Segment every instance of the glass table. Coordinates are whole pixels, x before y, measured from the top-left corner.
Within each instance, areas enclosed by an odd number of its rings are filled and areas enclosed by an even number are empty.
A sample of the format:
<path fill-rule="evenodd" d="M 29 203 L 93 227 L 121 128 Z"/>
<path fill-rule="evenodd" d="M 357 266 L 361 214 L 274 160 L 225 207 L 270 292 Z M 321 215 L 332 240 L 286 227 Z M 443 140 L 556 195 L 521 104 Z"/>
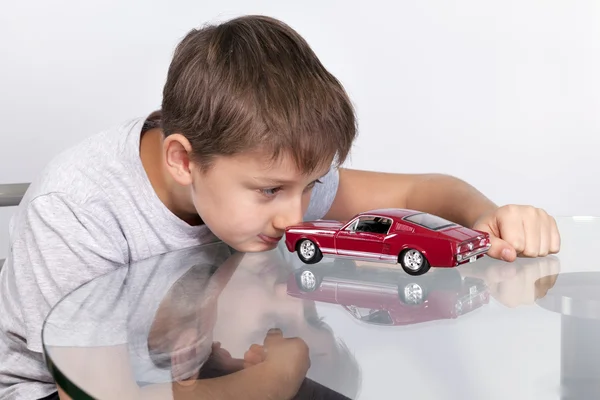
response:
<path fill-rule="evenodd" d="M 305 265 L 282 244 L 271 252 L 247 254 L 237 253 L 221 242 L 167 254 L 124 267 L 85 284 L 62 299 L 47 317 L 43 330 L 44 355 L 51 372 L 61 389 L 72 398 L 186 398 L 186 390 L 201 381 L 238 374 L 245 356 L 253 344 L 262 345 L 270 329 L 279 328 L 284 337 L 301 337 L 309 351 L 282 361 L 282 368 L 293 368 L 309 356 L 309 367 L 294 398 L 373 399 L 408 397 L 422 399 L 600 399 L 600 274 L 595 252 L 600 248 L 600 218 L 564 218 L 557 218 L 563 243 L 559 255 L 507 263 L 487 257 L 452 269 L 432 269 L 427 274 L 413 278 L 394 266 L 325 257 L 319 264 Z M 250 383 L 257 387 L 268 382 L 287 385 L 274 370 L 272 375 Z M 227 385 L 236 386 L 234 378 Z"/>

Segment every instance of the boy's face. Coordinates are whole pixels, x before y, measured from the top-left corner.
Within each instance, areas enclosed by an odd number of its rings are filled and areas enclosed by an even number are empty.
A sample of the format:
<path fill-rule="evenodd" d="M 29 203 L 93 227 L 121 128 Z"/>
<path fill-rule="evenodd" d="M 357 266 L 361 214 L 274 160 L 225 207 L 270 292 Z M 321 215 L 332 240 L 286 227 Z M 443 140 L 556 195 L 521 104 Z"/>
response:
<path fill-rule="evenodd" d="M 195 167 L 190 167 L 192 183 L 192 201 L 196 210 L 204 222 L 215 235 L 238 251 L 247 252 L 265 251 L 274 248 L 282 237 L 287 226 L 301 222 L 308 206 L 313 187 L 329 170 L 331 163 L 327 163 L 310 175 L 306 175 L 297 170 L 292 158 L 288 155 L 282 155 L 276 162 L 270 162 L 270 157 L 258 151 L 226 157 L 217 157 L 208 171 L 204 172 Z"/>

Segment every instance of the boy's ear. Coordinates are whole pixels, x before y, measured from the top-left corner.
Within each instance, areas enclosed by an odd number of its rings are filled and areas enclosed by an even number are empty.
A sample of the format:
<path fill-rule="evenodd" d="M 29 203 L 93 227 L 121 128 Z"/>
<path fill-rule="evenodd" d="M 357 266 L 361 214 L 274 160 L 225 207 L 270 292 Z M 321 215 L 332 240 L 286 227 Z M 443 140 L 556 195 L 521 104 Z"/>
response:
<path fill-rule="evenodd" d="M 172 177 L 176 181 L 180 184 L 186 186 L 192 184 L 192 174 L 190 162 L 191 159 L 192 149 L 190 142 L 186 137 L 180 134 L 171 134 L 164 139 L 163 144 L 163 153 L 165 158 L 166 166 Z"/>

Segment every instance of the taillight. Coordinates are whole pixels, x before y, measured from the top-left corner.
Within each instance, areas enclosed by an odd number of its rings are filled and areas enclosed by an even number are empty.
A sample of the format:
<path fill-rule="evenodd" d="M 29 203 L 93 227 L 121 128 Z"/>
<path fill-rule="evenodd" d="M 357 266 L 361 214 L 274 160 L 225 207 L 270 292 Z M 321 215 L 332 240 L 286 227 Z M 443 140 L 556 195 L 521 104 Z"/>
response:
<path fill-rule="evenodd" d="M 456 253 L 458 254 L 467 252 L 483 247 L 487 245 L 488 239 L 485 237 L 477 237 L 475 239 L 460 243 L 457 247 L 456 249 Z"/>

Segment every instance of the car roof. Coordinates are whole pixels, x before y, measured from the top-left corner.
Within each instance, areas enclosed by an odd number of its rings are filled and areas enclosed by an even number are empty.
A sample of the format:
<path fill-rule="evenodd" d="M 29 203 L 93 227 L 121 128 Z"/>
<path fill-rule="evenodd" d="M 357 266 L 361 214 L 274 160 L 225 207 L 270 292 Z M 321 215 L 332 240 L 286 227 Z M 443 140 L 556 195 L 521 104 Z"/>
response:
<path fill-rule="evenodd" d="M 371 215 L 375 215 L 387 217 L 395 219 L 400 219 L 410 215 L 416 214 L 422 212 L 409 209 L 389 208 L 382 208 L 380 209 L 376 209 L 363 212 L 356 215 L 358 216 Z"/>

